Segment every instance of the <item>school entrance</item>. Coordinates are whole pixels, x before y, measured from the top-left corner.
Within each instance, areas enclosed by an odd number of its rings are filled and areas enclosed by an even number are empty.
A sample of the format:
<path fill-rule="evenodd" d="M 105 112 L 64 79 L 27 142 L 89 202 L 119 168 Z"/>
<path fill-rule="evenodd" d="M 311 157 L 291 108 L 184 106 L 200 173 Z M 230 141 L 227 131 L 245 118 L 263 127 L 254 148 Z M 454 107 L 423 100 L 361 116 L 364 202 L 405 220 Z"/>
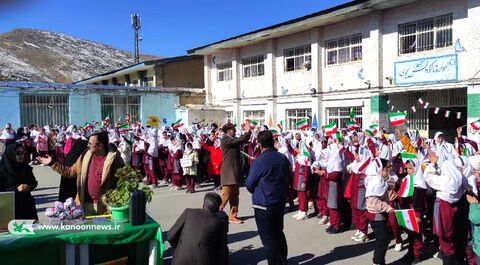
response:
<path fill-rule="evenodd" d="M 443 131 L 447 141 L 452 142 L 456 136 L 456 127 L 466 125 L 467 115 L 467 88 L 456 88 L 454 89 L 428 90 L 422 91 L 415 91 L 389 94 L 388 97 L 390 100 L 389 111 L 395 112 L 398 111 L 407 111 L 407 116 L 406 123 L 409 130 L 419 130 L 423 137 L 433 138 L 436 131 Z M 463 134 L 466 134 L 466 128 L 464 128 Z M 415 113 L 411 108 L 415 107 Z M 436 113 L 435 108 L 439 108 Z"/>

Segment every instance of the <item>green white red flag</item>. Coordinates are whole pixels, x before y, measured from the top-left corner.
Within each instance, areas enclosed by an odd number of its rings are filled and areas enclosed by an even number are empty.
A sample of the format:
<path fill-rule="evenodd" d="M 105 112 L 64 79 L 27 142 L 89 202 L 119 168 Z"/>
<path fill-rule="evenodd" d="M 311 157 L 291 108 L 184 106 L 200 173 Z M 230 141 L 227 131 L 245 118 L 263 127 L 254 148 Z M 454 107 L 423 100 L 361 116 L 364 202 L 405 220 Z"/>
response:
<path fill-rule="evenodd" d="M 405 210 L 395 210 L 395 214 L 399 225 L 409 230 L 419 233 L 419 227 L 415 217 L 415 213 L 413 209 L 409 209 Z"/>
<path fill-rule="evenodd" d="M 352 109 L 351 108 L 350 114 L 351 115 L 349 115 L 352 120 L 353 121 L 357 124 L 359 124 L 357 118 L 356 119 L 356 114 L 354 110 Z"/>
<path fill-rule="evenodd" d="M 473 129 L 478 130 L 480 129 L 480 120 L 477 120 L 471 123 L 470 124 Z"/>
<path fill-rule="evenodd" d="M 284 131 L 283 130 L 283 120 L 281 121 L 277 124 L 278 129 L 279 127 L 280 132 Z"/>
<path fill-rule="evenodd" d="M 303 119 L 299 121 L 296 124 L 296 126 L 299 128 L 297 129 L 303 130 L 308 128 L 309 126 L 308 121 L 307 119 Z"/>
<path fill-rule="evenodd" d="M 337 132 L 337 126 L 335 121 L 330 124 L 324 126 L 325 132 L 326 135 L 328 136 L 332 136 L 333 133 Z"/>
<path fill-rule="evenodd" d="M 375 136 L 378 132 L 378 129 L 379 125 L 377 124 L 372 124 L 374 125 L 370 125 L 370 129 L 373 133 Z"/>
<path fill-rule="evenodd" d="M 403 178 L 402 183 L 398 193 L 398 197 L 399 196 L 404 198 L 413 196 L 414 188 L 413 179 L 414 181 L 413 175 L 410 174 Z"/>
<path fill-rule="evenodd" d="M 399 125 L 404 124 L 406 115 L 406 113 L 402 112 L 392 113 L 391 111 L 389 114 L 388 112 L 389 119 L 390 117 L 390 122 L 392 126 L 395 126 Z"/>
<path fill-rule="evenodd" d="M 174 123 L 173 128 L 173 129 L 177 129 L 183 126 L 184 124 L 182 119 L 181 118 L 179 119 Z"/>
<path fill-rule="evenodd" d="M 359 126 L 356 122 L 352 121 L 345 121 L 347 126 L 348 130 L 353 131 L 357 130 L 358 128 L 359 130 Z"/>
<path fill-rule="evenodd" d="M 256 126 L 257 124 L 258 123 L 253 120 L 249 120 L 250 124 L 250 129 L 253 130 Z"/>

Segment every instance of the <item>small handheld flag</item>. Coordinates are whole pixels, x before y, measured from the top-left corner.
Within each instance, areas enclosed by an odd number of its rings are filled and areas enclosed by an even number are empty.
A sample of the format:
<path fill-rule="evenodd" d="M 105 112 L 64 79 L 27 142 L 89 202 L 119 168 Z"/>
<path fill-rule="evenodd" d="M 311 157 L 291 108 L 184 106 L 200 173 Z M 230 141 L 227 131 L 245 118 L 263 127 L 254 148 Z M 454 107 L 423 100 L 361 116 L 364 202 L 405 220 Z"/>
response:
<path fill-rule="evenodd" d="M 413 209 L 409 209 L 407 210 L 395 210 L 395 214 L 399 225 L 409 230 L 419 233 L 419 228 L 418 224 L 416 220 L 415 213 Z"/>
<path fill-rule="evenodd" d="M 457 112 L 456 115 L 456 119 L 461 119 L 461 112 Z"/>
<path fill-rule="evenodd" d="M 249 120 L 250 124 L 250 129 L 252 130 L 256 127 L 257 123 L 257 122 L 253 120 Z"/>
<path fill-rule="evenodd" d="M 284 131 L 283 130 L 283 120 L 281 121 L 277 124 L 278 129 L 279 127 L 280 132 Z"/>
<path fill-rule="evenodd" d="M 445 111 L 445 115 L 444 116 L 445 118 L 449 118 L 450 114 L 450 111 L 446 110 L 448 111 Z"/>
<path fill-rule="evenodd" d="M 412 112 L 416 113 L 414 112 L 416 112 L 416 107 L 414 106 L 411 107 Z"/>
<path fill-rule="evenodd" d="M 436 115 L 439 113 L 440 109 L 441 108 L 435 107 L 434 112 L 435 116 Z"/>
<path fill-rule="evenodd" d="M 309 127 L 308 121 L 307 119 L 303 119 L 299 121 L 296 124 L 297 127 L 301 130 L 305 129 Z"/>
<path fill-rule="evenodd" d="M 430 103 L 428 102 L 426 102 L 424 106 L 424 109 L 427 109 L 428 108 Z"/>
<path fill-rule="evenodd" d="M 421 97 L 420 99 L 419 97 L 418 101 L 421 106 L 422 104 L 423 106 L 424 102 Z"/>
<path fill-rule="evenodd" d="M 358 124 L 353 121 L 345 121 L 345 122 L 347 126 L 348 130 L 353 131 L 358 130 L 356 129 L 360 129 L 359 128 Z"/>
<path fill-rule="evenodd" d="M 335 121 L 330 124 L 324 126 L 325 132 L 327 136 L 332 136 L 333 133 L 337 132 L 337 126 Z"/>
<path fill-rule="evenodd" d="M 476 120 L 478 121 L 475 121 L 471 123 L 470 124 L 473 129 L 478 130 L 480 129 L 480 120 Z"/>
<path fill-rule="evenodd" d="M 404 124 L 406 115 L 406 113 L 402 112 L 392 113 L 391 111 L 389 114 L 388 112 L 389 119 L 390 117 L 390 122 L 392 126 L 395 126 L 399 125 Z"/>
<path fill-rule="evenodd" d="M 404 198 L 413 196 L 414 188 L 413 180 L 413 175 L 409 174 L 411 175 L 407 175 L 402 181 L 402 183 L 398 193 L 398 197 L 399 196 Z"/>
<path fill-rule="evenodd" d="M 177 129 L 183 126 L 184 124 L 181 118 L 179 119 L 174 123 L 173 128 L 173 129 Z"/>
<path fill-rule="evenodd" d="M 377 124 L 372 124 L 374 125 L 370 125 L 369 129 L 370 127 L 370 130 L 374 133 L 372 134 L 377 134 L 379 125 Z"/>

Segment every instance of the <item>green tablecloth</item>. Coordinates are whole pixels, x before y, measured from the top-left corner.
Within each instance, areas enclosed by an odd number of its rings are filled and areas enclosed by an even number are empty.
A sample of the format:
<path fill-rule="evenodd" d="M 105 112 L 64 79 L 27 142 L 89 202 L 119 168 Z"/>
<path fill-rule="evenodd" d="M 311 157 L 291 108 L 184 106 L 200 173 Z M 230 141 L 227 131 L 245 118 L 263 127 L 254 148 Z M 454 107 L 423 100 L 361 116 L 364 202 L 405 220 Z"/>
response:
<path fill-rule="evenodd" d="M 133 226 L 129 223 L 125 223 L 123 232 L 119 234 L 106 234 L 104 233 L 98 234 L 93 231 L 89 231 L 66 234 L 44 234 L 22 235 L 12 235 L 10 234 L 0 235 L 0 255 L 2 264 L 35 264 L 39 262 L 43 264 L 59 264 L 62 256 L 61 252 L 65 243 L 73 244 L 77 245 L 82 244 L 111 245 L 120 244 L 139 243 L 152 240 L 156 240 L 156 256 L 157 264 L 163 264 L 163 257 L 164 245 L 160 225 L 147 215 L 145 224 L 138 226 Z"/>

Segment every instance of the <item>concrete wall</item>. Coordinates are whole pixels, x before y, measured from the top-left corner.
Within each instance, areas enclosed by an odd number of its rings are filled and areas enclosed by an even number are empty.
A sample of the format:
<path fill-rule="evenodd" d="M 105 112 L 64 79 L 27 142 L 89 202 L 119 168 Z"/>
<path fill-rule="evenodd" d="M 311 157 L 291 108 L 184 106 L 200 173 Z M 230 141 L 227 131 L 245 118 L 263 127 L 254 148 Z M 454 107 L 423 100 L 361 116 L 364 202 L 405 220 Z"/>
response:
<path fill-rule="evenodd" d="M 100 94 L 86 93 L 74 92 L 69 93 L 69 119 L 71 124 L 83 125 L 85 122 L 98 121 L 102 120 L 101 113 L 101 99 Z"/>
<path fill-rule="evenodd" d="M 20 118 L 20 102 L 19 93 L 18 89 L 10 88 L 0 88 L 0 106 L 3 106 L 3 109 L 0 113 L 0 127 L 3 129 L 6 123 L 10 123 L 16 128 L 20 126 L 21 119 Z"/>
<path fill-rule="evenodd" d="M 157 68 L 155 68 L 156 74 L 157 79 L 163 78 L 163 85 L 159 87 L 181 87 L 196 88 L 200 88 L 204 87 L 203 64 L 203 58 L 196 58 L 196 59 L 167 63 L 160 66 L 161 73 L 157 73 Z"/>
<path fill-rule="evenodd" d="M 177 104 L 179 104 L 178 96 L 171 94 L 166 93 L 164 94 L 152 94 L 142 95 L 141 100 L 140 112 L 141 120 L 143 125 L 147 125 L 148 117 L 151 116 L 157 116 L 161 120 L 166 117 L 168 125 L 176 121 L 175 106 Z"/>
<path fill-rule="evenodd" d="M 476 0 L 422 0 L 404 6 L 382 11 L 375 11 L 366 15 L 322 27 L 313 27 L 302 32 L 232 49 L 221 50 L 206 56 L 205 63 L 207 98 L 214 104 L 225 107 L 226 111 L 233 111 L 236 118 L 241 120 L 244 110 L 265 110 L 265 118 L 267 122 L 271 113 L 275 123 L 285 119 L 286 109 L 311 108 L 321 124 L 326 122 L 326 109 L 332 107 L 347 107 L 362 106 L 364 128 L 372 123 L 385 120 L 385 113 L 372 112 L 371 98 L 386 94 L 428 89 L 465 88 L 473 77 L 480 78 L 480 48 L 480 2 Z M 458 77 L 460 84 L 453 82 L 431 85 L 397 86 L 385 78 L 394 76 L 394 62 L 452 54 L 456 54 L 455 45 L 457 39 L 466 50 L 458 53 Z M 453 29 L 452 46 L 423 52 L 399 55 L 398 46 L 398 25 L 453 13 Z M 326 66 L 326 41 L 356 34 L 362 34 L 362 60 L 358 61 Z M 215 63 L 221 63 L 227 61 L 239 62 L 246 57 L 264 55 L 265 76 L 250 78 L 242 78 L 242 64 L 233 64 L 233 81 L 217 82 Z M 285 71 L 284 50 L 310 44 L 312 61 L 310 70 Z M 472 95 L 479 93 L 477 88 L 472 86 L 467 92 Z M 308 88 L 314 88 L 322 94 L 312 95 Z M 469 121 L 480 115 L 469 111 Z M 411 107 L 398 103 L 398 107 L 407 108 Z M 469 106 L 474 106 L 473 101 L 469 100 Z"/>
<path fill-rule="evenodd" d="M 176 109 L 176 120 L 181 118 L 184 123 L 188 127 L 194 123 L 202 122 L 203 118 L 207 124 L 215 123 L 220 126 L 225 123 L 225 111 L 221 110 L 196 109 L 188 109 L 182 108 L 180 109 Z"/>

